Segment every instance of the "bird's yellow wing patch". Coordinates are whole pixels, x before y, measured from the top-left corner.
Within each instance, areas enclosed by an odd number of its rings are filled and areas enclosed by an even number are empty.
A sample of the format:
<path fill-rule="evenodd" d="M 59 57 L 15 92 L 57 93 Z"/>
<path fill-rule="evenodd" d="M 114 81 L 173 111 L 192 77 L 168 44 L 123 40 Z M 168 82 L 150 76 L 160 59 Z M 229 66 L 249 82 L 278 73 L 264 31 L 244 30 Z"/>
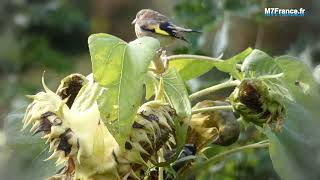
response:
<path fill-rule="evenodd" d="M 160 29 L 161 28 L 157 28 L 156 27 L 155 32 L 162 35 L 165 35 L 170 36 L 168 35 L 170 34 L 165 31 Z"/>
<path fill-rule="evenodd" d="M 154 29 L 155 33 L 168 36 L 171 35 L 169 33 L 161 29 L 160 29 L 159 25 L 153 25 L 152 28 Z"/>

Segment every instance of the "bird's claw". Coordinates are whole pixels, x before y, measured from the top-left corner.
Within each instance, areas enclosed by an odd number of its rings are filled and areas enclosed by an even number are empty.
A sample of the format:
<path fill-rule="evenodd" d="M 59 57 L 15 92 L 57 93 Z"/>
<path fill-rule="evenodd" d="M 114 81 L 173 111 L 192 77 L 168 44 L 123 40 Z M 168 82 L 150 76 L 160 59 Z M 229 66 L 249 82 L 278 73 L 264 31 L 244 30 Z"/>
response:
<path fill-rule="evenodd" d="M 165 49 L 161 47 L 160 46 L 160 50 L 159 48 L 156 52 L 159 58 L 162 54 L 164 50 L 165 52 Z"/>
<path fill-rule="evenodd" d="M 160 49 L 156 51 L 156 56 L 153 62 L 155 68 L 152 71 L 156 73 L 157 74 L 161 74 L 165 72 L 168 68 L 168 63 L 169 65 L 168 60 L 166 54 L 166 50 L 165 50 L 162 48 L 160 48 Z"/>
<path fill-rule="evenodd" d="M 166 54 L 166 50 L 163 50 L 161 54 L 160 58 L 163 64 L 165 72 L 167 70 L 169 66 L 169 62 Z"/>

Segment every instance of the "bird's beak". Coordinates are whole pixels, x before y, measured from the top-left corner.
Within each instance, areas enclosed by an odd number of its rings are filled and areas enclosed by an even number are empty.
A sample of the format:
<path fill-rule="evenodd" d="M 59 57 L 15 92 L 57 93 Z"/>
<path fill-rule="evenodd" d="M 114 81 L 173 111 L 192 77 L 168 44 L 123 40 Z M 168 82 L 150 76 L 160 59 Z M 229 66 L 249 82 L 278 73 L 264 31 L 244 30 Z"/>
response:
<path fill-rule="evenodd" d="M 135 18 L 131 23 L 131 24 L 135 24 L 137 19 Z"/>

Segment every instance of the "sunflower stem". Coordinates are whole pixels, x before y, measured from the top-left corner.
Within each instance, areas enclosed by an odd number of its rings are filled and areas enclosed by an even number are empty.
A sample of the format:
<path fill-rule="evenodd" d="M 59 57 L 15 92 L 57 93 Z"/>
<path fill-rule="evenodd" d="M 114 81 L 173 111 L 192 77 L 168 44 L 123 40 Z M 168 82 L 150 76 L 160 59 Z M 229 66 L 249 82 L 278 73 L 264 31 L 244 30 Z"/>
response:
<path fill-rule="evenodd" d="M 194 60 L 198 61 L 215 62 L 221 62 L 225 61 L 219 58 L 214 58 L 206 56 L 196 55 L 182 54 L 180 55 L 172 55 L 167 57 L 167 60 L 170 62 L 171 61 L 184 59 L 185 60 Z M 241 64 L 238 64 L 236 65 L 239 70 L 241 68 Z"/>
<path fill-rule="evenodd" d="M 238 86 L 240 83 L 240 81 L 238 80 L 235 80 L 231 81 L 227 81 L 210 87 L 196 92 L 190 95 L 189 97 L 190 101 L 194 100 L 201 97 L 206 96 L 219 90 L 230 87 Z"/>
<path fill-rule="evenodd" d="M 164 173 L 163 175 L 164 169 L 163 167 L 159 167 L 159 171 L 158 180 L 163 180 L 164 178 Z M 164 156 L 163 158 L 164 154 L 163 156 L 163 150 L 162 147 L 159 151 L 159 163 L 164 162 Z"/>
<path fill-rule="evenodd" d="M 188 171 L 188 175 L 193 174 L 197 173 L 195 172 L 203 171 L 209 168 L 212 164 L 213 163 L 219 160 L 223 159 L 227 156 L 234 153 L 244 151 L 250 149 L 268 148 L 269 147 L 269 143 L 268 140 L 264 140 L 264 141 L 239 147 L 238 147 L 225 151 L 210 158 L 204 162 L 200 164 L 195 166 Z M 186 175 L 185 173 L 184 175 Z"/>
<path fill-rule="evenodd" d="M 267 75 L 259 76 L 259 79 L 272 79 L 279 78 L 284 76 L 284 73 L 278 73 L 280 74 Z"/>
<path fill-rule="evenodd" d="M 228 105 L 224 106 L 217 106 L 211 107 L 201 108 L 193 110 L 192 109 L 192 114 L 202 113 L 206 112 L 210 112 L 220 110 L 233 110 L 233 107 L 231 105 Z"/>

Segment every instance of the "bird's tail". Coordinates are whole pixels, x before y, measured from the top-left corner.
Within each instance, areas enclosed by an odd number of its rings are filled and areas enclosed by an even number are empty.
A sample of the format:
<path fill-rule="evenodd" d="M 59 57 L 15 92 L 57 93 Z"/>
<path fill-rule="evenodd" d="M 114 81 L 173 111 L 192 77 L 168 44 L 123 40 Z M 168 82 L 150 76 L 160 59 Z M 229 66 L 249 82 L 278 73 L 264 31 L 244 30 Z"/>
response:
<path fill-rule="evenodd" d="M 202 31 L 201 31 L 190 29 L 189 33 L 190 32 L 199 33 L 202 33 Z"/>
<path fill-rule="evenodd" d="M 190 32 L 199 33 L 203 33 L 201 31 L 190 29 L 179 27 L 177 27 L 177 31 L 178 30 L 182 32 Z"/>

